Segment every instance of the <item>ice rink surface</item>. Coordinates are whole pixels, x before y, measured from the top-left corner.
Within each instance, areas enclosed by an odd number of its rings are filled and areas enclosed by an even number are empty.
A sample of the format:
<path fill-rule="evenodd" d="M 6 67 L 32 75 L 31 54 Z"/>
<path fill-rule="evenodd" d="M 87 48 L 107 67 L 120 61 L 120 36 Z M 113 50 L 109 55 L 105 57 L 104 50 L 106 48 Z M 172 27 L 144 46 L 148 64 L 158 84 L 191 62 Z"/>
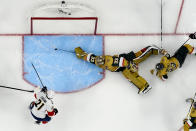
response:
<path fill-rule="evenodd" d="M 70 131 L 178 131 L 182 126 L 183 119 L 186 117 L 190 104 L 185 103 L 185 99 L 193 96 L 196 90 L 196 83 L 195 79 L 196 69 L 196 56 L 188 55 L 186 60 L 182 68 L 169 74 L 169 79 L 164 82 L 155 77 L 150 74 L 150 69 L 154 68 L 155 64 L 160 61 L 161 56 L 153 56 L 148 59 L 139 65 L 139 72 L 149 83 L 153 88 L 147 95 L 137 95 L 138 91 L 136 87 L 128 82 L 121 73 L 117 73 L 106 71 L 105 79 L 91 88 L 76 93 L 60 94 L 56 94 L 54 101 L 59 110 L 59 114 L 48 124 L 39 126 L 34 124 L 28 108 L 28 106 L 33 99 L 33 95 L 29 93 L 5 89 L 0 89 L 0 110 L 1 122 L 0 130 L 5 131 Z M 146 46 L 153 44 L 161 46 L 160 36 L 161 28 L 161 4 L 160 0 L 123 0 L 119 1 L 109 0 L 75 0 L 74 2 L 84 3 L 89 5 L 96 10 L 96 15 L 99 19 L 98 23 L 97 34 L 104 35 L 105 54 L 112 55 L 122 53 L 126 53 L 132 50 L 137 51 Z M 22 58 L 22 35 L 30 33 L 30 18 L 32 15 L 32 10 L 41 4 L 49 2 L 49 0 L 0 0 L 0 58 L 1 62 L 0 67 L 0 85 L 10 86 L 18 88 L 33 90 L 35 88 L 23 80 Z M 172 54 L 188 39 L 187 33 L 196 32 L 195 6 L 196 0 L 163 0 L 163 41 L 162 46 Z M 196 40 L 190 40 L 189 43 L 196 47 Z M 51 3 L 56 0 L 50 0 Z"/>

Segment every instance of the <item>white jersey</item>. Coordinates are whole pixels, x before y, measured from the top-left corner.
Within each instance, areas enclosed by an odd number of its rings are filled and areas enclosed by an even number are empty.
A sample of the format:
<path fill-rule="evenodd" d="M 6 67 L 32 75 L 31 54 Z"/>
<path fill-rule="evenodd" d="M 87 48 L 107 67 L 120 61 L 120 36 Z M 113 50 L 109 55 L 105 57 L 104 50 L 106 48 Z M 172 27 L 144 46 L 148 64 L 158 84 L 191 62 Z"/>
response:
<path fill-rule="evenodd" d="M 47 98 L 45 93 L 40 91 L 42 90 L 39 88 L 37 89 L 35 89 L 35 94 L 34 94 L 36 99 L 35 104 L 31 111 L 33 115 L 39 118 L 45 118 L 46 114 L 53 112 L 54 107 L 53 102 L 53 101 Z"/>

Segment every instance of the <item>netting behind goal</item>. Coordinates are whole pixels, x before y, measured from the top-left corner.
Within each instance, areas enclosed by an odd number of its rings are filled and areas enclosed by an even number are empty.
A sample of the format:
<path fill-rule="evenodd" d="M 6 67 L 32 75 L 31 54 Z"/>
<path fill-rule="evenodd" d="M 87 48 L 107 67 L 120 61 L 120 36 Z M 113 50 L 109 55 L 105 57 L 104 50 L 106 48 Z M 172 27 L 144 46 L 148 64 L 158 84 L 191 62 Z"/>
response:
<path fill-rule="evenodd" d="M 97 26 L 98 18 L 96 17 L 31 17 L 31 34 L 93 34 L 95 35 L 97 31 Z"/>

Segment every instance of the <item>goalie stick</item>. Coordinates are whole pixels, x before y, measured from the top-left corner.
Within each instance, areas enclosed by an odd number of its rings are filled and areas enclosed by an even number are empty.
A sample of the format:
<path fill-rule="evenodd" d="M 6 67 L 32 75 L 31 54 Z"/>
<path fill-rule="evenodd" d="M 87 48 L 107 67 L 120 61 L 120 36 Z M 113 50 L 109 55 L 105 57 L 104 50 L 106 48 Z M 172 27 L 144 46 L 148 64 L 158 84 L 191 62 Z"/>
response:
<path fill-rule="evenodd" d="M 27 92 L 33 93 L 35 91 L 31 90 L 27 90 L 16 88 L 5 86 L 0 85 L 0 87 L 10 89 L 22 91 Z"/>

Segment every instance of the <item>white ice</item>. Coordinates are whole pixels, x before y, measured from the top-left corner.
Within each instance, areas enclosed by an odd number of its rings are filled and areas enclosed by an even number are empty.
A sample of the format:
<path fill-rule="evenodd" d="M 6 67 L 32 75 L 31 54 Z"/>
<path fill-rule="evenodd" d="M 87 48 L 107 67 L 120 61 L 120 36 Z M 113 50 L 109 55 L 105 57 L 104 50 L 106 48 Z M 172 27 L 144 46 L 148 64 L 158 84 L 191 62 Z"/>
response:
<path fill-rule="evenodd" d="M 150 84 L 153 88 L 147 95 L 137 95 L 137 88 L 126 80 L 121 73 L 113 73 L 106 70 L 106 76 L 104 80 L 91 88 L 77 93 L 61 94 L 56 94 L 55 103 L 59 110 L 59 114 L 48 124 L 39 126 L 34 124 L 28 108 L 28 106 L 33 99 L 32 93 L 28 93 L 0 88 L 0 110 L 1 122 L 0 131 L 60 131 L 177 131 L 182 125 L 182 121 L 187 115 L 190 104 L 185 103 L 185 99 L 193 96 L 196 90 L 196 82 L 195 78 L 196 72 L 196 56 L 189 55 L 186 60 L 182 68 L 169 74 L 169 79 L 164 82 L 155 77 L 150 74 L 149 70 L 154 68 L 155 64 L 160 60 L 161 56 L 154 56 L 139 65 L 140 71 L 140 75 L 144 77 Z M 30 90 L 34 88 L 22 79 L 22 36 L 4 35 L 1 34 L 28 34 L 30 31 L 30 24 L 29 19 L 31 15 L 31 10 L 38 5 L 50 1 L 54 2 L 56 0 L 1 0 L 0 3 L 0 68 L 0 85 L 12 86 L 18 88 L 28 89 Z M 115 0 L 75 0 L 74 2 L 86 3 L 95 9 L 99 18 L 98 25 L 98 33 L 106 34 L 133 33 L 161 33 L 160 24 L 160 6 L 161 8 L 160 0 L 123 0 L 119 1 Z M 160 39 L 160 35 L 148 36 L 122 36 L 114 35 L 112 36 L 105 36 L 105 53 L 112 55 L 132 51 L 137 51 L 146 46 L 152 44 L 161 45 Z M 174 33 L 182 0 L 163 0 L 163 33 Z M 180 19 L 176 33 L 190 33 L 196 31 L 195 6 L 196 0 L 184 0 L 184 4 Z M 178 48 L 188 39 L 188 35 L 163 35 L 163 47 L 167 49 L 171 54 Z M 189 43 L 196 47 L 196 40 L 191 40 Z"/>

